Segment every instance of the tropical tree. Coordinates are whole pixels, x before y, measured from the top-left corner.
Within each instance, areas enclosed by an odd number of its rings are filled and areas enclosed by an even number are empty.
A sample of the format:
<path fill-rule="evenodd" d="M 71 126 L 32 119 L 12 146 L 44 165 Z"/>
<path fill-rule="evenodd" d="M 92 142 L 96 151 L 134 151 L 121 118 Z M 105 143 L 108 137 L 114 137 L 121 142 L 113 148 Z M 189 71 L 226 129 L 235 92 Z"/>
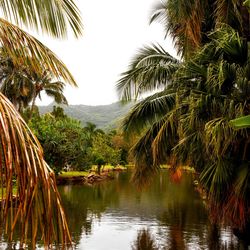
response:
<path fill-rule="evenodd" d="M 247 10 L 247 1 L 243 4 L 244 0 L 232 0 L 228 1 L 218 0 L 197 0 L 193 1 L 177 0 L 164 0 L 155 6 L 154 12 L 151 18 L 150 22 L 159 21 L 163 24 L 165 31 L 165 35 L 169 35 L 173 38 L 176 49 L 182 56 L 187 57 L 209 41 L 207 34 L 217 28 L 219 28 L 222 23 L 230 25 L 239 32 L 240 36 L 245 37 L 249 42 L 250 37 L 249 14 Z"/>
<path fill-rule="evenodd" d="M 24 71 L 25 67 L 16 67 L 6 53 L 4 49 L 5 48 L 2 48 L 0 54 L 0 71 L 1 77 L 0 81 L 1 87 L 0 85 L 0 90 L 13 104 L 19 112 L 23 112 L 23 108 L 27 107 L 32 98 L 32 93 L 34 92 L 34 88 L 33 84 L 29 78 L 26 75 Z"/>
<path fill-rule="evenodd" d="M 114 148 L 110 136 L 103 133 L 97 133 L 93 139 L 92 144 L 90 155 L 91 160 L 94 165 L 97 165 L 97 170 L 99 175 L 101 171 L 101 167 L 106 164 L 110 164 L 114 166 L 120 163 L 121 157 L 121 150 L 119 149 Z"/>
<path fill-rule="evenodd" d="M 30 120 L 28 124 L 33 132 L 37 137 L 43 148 L 45 160 L 49 164 L 56 174 L 62 171 L 64 167 L 69 166 L 73 169 L 78 170 L 85 170 L 89 167 L 89 163 L 87 158 L 87 154 L 89 149 L 87 135 L 84 129 L 78 120 L 72 119 L 62 114 L 54 116 L 55 112 L 51 112 L 53 113 L 48 113 L 40 117 L 39 116 L 33 117 Z"/>
<path fill-rule="evenodd" d="M 55 241 L 60 240 L 63 245 L 70 241 L 70 237 L 64 213 L 61 204 L 60 198 L 56 187 L 54 174 L 46 163 L 43 158 L 43 151 L 39 143 L 11 103 L 0 93 L 0 107 L 1 117 L 0 121 L 1 137 L 1 185 L 2 200 L 5 199 L 5 202 L 1 202 L 1 222 L 9 236 L 11 240 L 14 229 L 18 222 L 21 222 L 20 248 L 24 246 L 30 231 L 32 242 L 34 247 L 38 233 L 39 227 L 39 233 L 46 246 Z M 11 60 L 15 66 L 27 65 L 27 67 L 33 68 L 37 72 L 42 72 L 44 68 L 50 70 L 56 78 L 64 80 L 76 86 L 75 80 L 66 67 L 55 54 L 35 38 L 18 27 L 23 26 L 45 32 L 51 36 L 61 38 L 65 37 L 69 29 L 78 37 L 82 32 L 82 26 L 79 11 L 72 0 L 64 0 L 60 1 L 48 0 L 43 1 L 37 0 L 26 1 L 26 0 L 15 1 L 11 0 L 2 0 L 0 6 L 4 18 L 0 18 L 0 45 L 5 48 Z M 13 178 L 16 179 L 18 202 L 13 202 Z M 15 24 L 11 24 L 12 20 Z"/>
<path fill-rule="evenodd" d="M 1 53 L 0 61 L 1 81 L 1 86 L 0 90 L 12 102 L 19 112 L 23 112 L 23 108 L 26 108 L 31 102 L 31 110 L 30 115 L 32 115 L 37 97 L 42 98 L 41 94 L 43 91 L 49 96 L 53 98 L 56 103 L 61 104 L 67 104 L 66 98 L 63 94 L 63 91 L 66 84 L 61 81 L 52 81 L 53 75 L 50 71 L 45 69 L 41 72 L 37 72 L 32 68 L 31 68 L 26 65 L 18 66 L 20 65 L 14 65 L 6 52 L 6 49 L 2 48 Z"/>
<path fill-rule="evenodd" d="M 63 94 L 64 86 L 65 88 L 65 83 L 61 81 L 52 81 L 52 77 L 50 72 L 46 70 L 40 75 L 35 72 L 31 72 L 31 77 L 32 81 L 34 84 L 34 90 L 32 95 L 31 114 L 33 113 L 34 108 L 37 97 L 41 100 L 42 99 L 41 94 L 43 91 L 49 96 L 53 98 L 56 103 L 61 104 L 68 104 L 66 98 Z"/>
<path fill-rule="evenodd" d="M 136 165 L 134 180 L 144 181 L 159 169 L 160 164 L 169 164 L 176 170 L 180 165 L 187 164 L 195 167 L 200 174 L 201 183 L 207 191 L 209 199 L 210 209 L 215 220 L 229 220 L 236 227 L 243 231 L 249 229 L 249 213 L 250 201 L 248 196 L 249 188 L 249 143 L 249 129 L 239 130 L 233 130 L 229 123 L 231 119 L 249 114 L 249 91 L 250 71 L 248 46 L 245 35 L 224 24 L 218 30 L 207 35 L 208 41 L 194 53 L 181 62 L 171 57 L 165 51 L 154 48 L 154 54 L 145 49 L 135 59 L 118 83 L 118 88 L 122 99 L 128 100 L 145 93 L 149 90 L 158 88 L 158 92 L 138 102 L 124 120 L 123 127 L 128 134 L 139 133 L 141 137 L 133 148 Z M 169 58 L 168 62 L 164 61 L 165 56 Z M 175 70 L 169 71 L 172 64 Z M 157 72 L 158 68 L 162 69 Z"/>

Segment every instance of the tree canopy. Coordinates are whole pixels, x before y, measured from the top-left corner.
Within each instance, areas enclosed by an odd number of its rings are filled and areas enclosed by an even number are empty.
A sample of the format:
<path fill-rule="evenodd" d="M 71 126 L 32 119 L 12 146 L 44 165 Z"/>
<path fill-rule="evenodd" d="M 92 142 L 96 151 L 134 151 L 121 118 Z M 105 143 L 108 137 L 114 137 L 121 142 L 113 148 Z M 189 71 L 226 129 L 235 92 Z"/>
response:
<path fill-rule="evenodd" d="M 123 73 L 117 84 L 117 88 L 122 100 L 128 101 L 137 98 L 137 103 L 123 120 L 123 131 L 129 135 L 138 134 L 139 139 L 132 148 L 136 166 L 134 180 L 140 184 L 146 183 L 159 168 L 160 164 L 169 164 L 175 172 L 179 166 L 188 165 L 194 167 L 200 175 L 200 182 L 207 192 L 211 215 L 217 221 L 227 220 L 234 226 L 243 230 L 249 223 L 249 208 L 250 204 L 249 195 L 249 129 L 233 130 L 230 120 L 249 114 L 249 84 L 250 80 L 249 47 L 249 14 L 242 1 L 168 1 L 156 7 L 151 21 L 160 20 L 166 28 L 166 33 L 171 35 L 179 52 L 182 56 L 181 60 L 172 57 L 160 45 L 145 46 L 134 58 L 127 71 Z M 141 97 L 153 89 L 154 93 L 143 98 Z"/>

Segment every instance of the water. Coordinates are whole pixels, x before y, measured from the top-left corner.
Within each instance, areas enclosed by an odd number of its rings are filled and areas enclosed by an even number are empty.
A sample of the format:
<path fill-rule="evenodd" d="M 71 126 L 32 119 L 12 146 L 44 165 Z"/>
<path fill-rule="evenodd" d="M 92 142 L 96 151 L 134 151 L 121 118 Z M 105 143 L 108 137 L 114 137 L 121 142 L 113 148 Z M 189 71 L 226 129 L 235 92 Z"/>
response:
<path fill-rule="evenodd" d="M 66 213 L 68 217 L 69 225 L 72 236 L 76 249 L 97 250 L 150 250 L 154 249 L 175 250 L 196 250 L 209 249 L 214 250 L 225 249 L 247 249 L 237 239 L 232 233 L 229 227 L 218 228 L 217 226 L 210 224 L 204 203 L 194 189 L 192 176 L 188 174 L 183 175 L 180 183 L 172 183 L 169 178 L 167 171 L 162 171 L 150 186 L 145 190 L 141 191 L 137 190 L 129 181 L 130 177 L 130 173 L 115 173 L 115 180 L 100 183 L 93 186 L 75 185 L 67 185 L 59 187 Z"/>
<path fill-rule="evenodd" d="M 232 234 L 230 227 L 217 228 L 219 227 L 210 224 L 204 202 L 200 198 L 193 185 L 194 177 L 190 174 L 184 174 L 181 181 L 177 183 L 171 182 L 167 170 L 162 170 L 151 185 L 145 190 L 137 190 L 134 185 L 130 183 L 130 173 L 125 172 L 121 173 L 114 173 L 115 179 L 90 186 L 84 185 L 64 185 L 58 187 L 61 194 L 62 200 L 68 219 L 69 226 L 75 249 L 86 250 L 208 250 L 250 250 Z M 14 233 L 14 241 L 8 244 L 6 235 L 0 239 L 0 249 L 18 249 L 19 232 Z M 36 249 L 43 249 L 40 242 Z M 58 246 L 54 249 L 60 249 Z"/>

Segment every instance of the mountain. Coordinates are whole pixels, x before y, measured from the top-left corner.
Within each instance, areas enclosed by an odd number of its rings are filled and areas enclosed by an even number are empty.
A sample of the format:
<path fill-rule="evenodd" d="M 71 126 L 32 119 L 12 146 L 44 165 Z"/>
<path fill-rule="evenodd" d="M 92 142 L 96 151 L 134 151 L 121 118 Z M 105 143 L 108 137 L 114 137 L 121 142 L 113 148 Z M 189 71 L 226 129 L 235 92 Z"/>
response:
<path fill-rule="evenodd" d="M 70 117 L 80 120 L 83 125 L 89 122 L 96 124 L 98 128 L 104 129 L 106 130 L 118 127 L 121 120 L 129 111 L 133 104 L 132 103 L 124 105 L 118 102 L 107 105 L 92 106 L 86 105 L 56 105 L 63 108 L 65 113 Z M 54 103 L 47 106 L 39 106 L 39 112 L 42 114 L 50 112 L 53 110 Z"/>

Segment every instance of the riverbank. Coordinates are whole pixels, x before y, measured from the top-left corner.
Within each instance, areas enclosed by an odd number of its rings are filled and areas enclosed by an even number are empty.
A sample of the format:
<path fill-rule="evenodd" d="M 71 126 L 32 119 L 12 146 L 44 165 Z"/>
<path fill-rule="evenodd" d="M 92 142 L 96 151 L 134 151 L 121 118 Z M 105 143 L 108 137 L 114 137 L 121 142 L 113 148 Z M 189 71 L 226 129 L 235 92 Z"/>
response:
<path fill-rule="evenodd" d="M 59 175 L 56 178 L 57 184 L 66 184 L 70 183 L 75 184 L 73 183 L 92 184 L 97 183 L 103 181 L 110 180 L 114 179 L 113 172 L 118 171 L 124 171 L 128 168 L 121 166 L 114 167 L 110 166 L 104 166 L 100 174 L 97 173 L 97 170 L 94 166 L 91 170 L 87 171 L 73 171 L 63 172 Z"/>

